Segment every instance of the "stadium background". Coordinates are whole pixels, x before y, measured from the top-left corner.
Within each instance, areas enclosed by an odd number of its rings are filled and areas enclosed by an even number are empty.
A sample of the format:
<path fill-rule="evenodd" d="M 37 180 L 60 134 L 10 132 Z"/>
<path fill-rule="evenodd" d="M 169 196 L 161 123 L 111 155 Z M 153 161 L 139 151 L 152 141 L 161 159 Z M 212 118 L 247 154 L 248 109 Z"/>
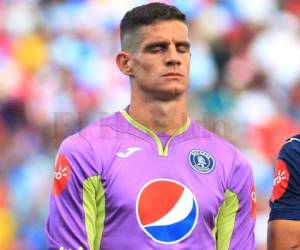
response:
<path fill-rule="evenodd" d="M 26 250 L 46 249 L 44 225 L 48 207 L 48 200 L 53 174 L 53 164 L 57 148 L 63 138 L 90 122 L 125 107 L 129 99 L 129 81 L 118 72 L 113 59 L 119 49 L 119 38 L 118 27 L 120 19 L 127 10 L 137 5 L 150 2 L 145 0 L 106 0 L 76 1 L 0 0 L 0 6 L 0 247 L 5 250 L 21 249 Z M 280 144 L 288 137 L 300 130 L 300 0 L 277 1 L 273 0 L 219 0 L 167 0 L 162 2 L 174 4 L 186 13 L 191 23 L 192 51 L 191 83 L 189 95 L 189 107 L 193 117 L 215 132 L 227 138 L 239 147 L 251 162 L 254 172 L 257 191 L 257 213 L 256 240 L 257 249 L 265 249 L 268 212 L 268 201 L 272 185 L 273 166 Z"/>

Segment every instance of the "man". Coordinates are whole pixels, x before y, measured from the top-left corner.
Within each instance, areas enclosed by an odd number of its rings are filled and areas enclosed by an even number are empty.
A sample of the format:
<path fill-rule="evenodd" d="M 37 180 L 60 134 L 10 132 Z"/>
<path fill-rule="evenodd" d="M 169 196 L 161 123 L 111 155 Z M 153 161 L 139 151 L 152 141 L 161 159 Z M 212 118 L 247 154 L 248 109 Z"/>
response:
<path fill-rule="evenodd" d="M 278 159 L 275 168 L 273 190 L 270 205 L 271 209 L 269 221 L 268 234 L 268 249 L 271 250 L 300 249 L 300 209 L 299 211 L 300 203 L 300 134 L 299 134 L 287 140 L 280 151 Z"/>
<path fill-rule="evenodd" d="M 152 3 L 135 8 L 126 13 L 121 23 L 121 41 L 122 51 L 116 56 L 116 62 L 122 73 L 130 77 L 131 85 L 131 101 L 129 106 L 124 110 L 95 123 L 65 140 L 60 147 L 56 162 L 54 184 L 51 197 L 50 213 L 47 226 L 49 245 L 49 249 L 99 249 L 103 250 L 198 249 L 254 249 L 255 204 L 253 200 L 254 190 L 251 168 L 238 150 L 188 118 L 185 93 L 188 86 L 191 51 L 185 15 L 175 7 L 159 3 Z"/>

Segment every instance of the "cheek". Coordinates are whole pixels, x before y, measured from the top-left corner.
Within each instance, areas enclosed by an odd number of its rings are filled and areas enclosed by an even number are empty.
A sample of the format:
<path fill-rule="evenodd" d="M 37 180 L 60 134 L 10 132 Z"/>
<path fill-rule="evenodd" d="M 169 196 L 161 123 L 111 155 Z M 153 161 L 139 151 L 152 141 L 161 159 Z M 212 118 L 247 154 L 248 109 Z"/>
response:
<path fill-rule="evenodd" d="M 140 78 L 153 78 L 157 76 L 158 74 L 158 67 L 153 64 L 143 64 L 143 66 L 142 64 L 140 68 L 139 66 L 139 71 L 138 73 Z"/>
<path fill-rule="evenodd" d="M 147 73 L 145 72 L 150 73 L 152 71 L 153 65 L 154 64 L 148 63 L 143 63 L 146 61 L 141 59 L 142 60 L 137 60 L 134 64 L 133 66 L 134 72 L 140 76 L 140 77 L 144 77 L 147 76 L 143 74 Z"/>
<path fill-rule="evenodd" d="M 188 58 L 186 60 L 186 64 L 188 68 L 190 68 L 191 58 L 189 55 Z"/>

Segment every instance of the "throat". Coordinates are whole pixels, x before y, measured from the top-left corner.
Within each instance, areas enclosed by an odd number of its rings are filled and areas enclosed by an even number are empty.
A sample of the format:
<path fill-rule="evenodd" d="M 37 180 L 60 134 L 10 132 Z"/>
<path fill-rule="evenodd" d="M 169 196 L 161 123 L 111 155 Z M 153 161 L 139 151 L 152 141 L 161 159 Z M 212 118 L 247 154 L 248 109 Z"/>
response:
<path fill-rule="evenodd" d="M 129 114 L 132 118 L 151 130 L 158 135 L 164 135 L 171 136 L 186 123 L 188 118 L 187 116 L 186 105 L 184 100 L 176 100 L 168 102 L 153 101 L 149 103 L 137 103 L 133 101 L 130 105 L 128 110 Z"/>

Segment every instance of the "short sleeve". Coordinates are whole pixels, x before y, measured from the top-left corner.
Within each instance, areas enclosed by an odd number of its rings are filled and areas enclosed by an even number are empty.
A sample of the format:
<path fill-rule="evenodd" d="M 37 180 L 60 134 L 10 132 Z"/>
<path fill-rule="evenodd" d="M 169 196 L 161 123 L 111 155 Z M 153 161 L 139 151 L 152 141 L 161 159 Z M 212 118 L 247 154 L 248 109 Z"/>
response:
<path fill-rule="evenodd" d="M 274 174 L 273 188 L 271 198 L 269 203 L 271 208 L 269 220 L 283 219 L 290 220 L 300 220 L 300 212 L 299 214 L 300 206 L 300 151 L 300 136 L 298 135 L 287 140 L 280 150 L 278 158 L 275 165 Z"/>

